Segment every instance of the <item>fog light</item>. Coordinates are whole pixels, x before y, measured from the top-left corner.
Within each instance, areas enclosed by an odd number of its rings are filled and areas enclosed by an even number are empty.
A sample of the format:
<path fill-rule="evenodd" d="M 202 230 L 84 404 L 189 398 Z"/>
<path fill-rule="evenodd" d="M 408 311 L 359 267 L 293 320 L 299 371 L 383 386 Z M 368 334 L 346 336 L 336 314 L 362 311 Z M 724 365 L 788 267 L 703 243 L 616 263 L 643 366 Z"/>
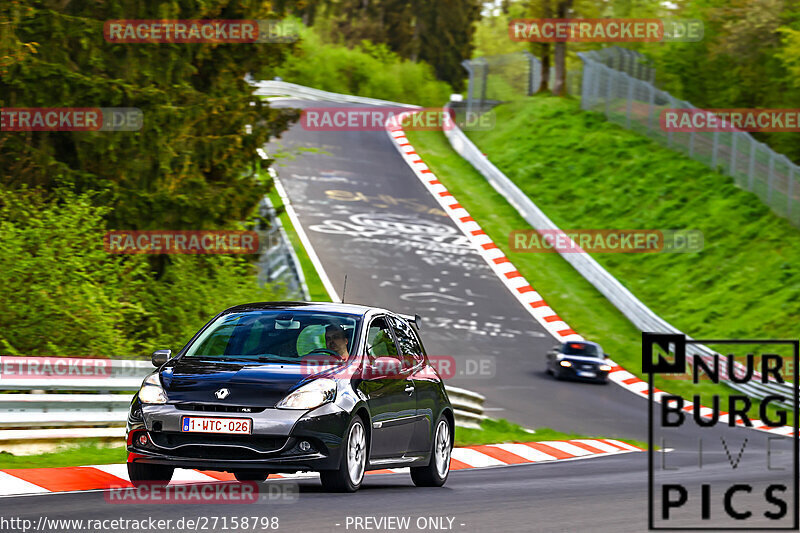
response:
<path fill-rule="evenodd" d="M 146 433 L 142 433 L 138 438 L 138 441 L 141 446 L 146 446 L 148 443 L 148 438 Z"/>
<path fill-rule="evenodd" d="M 563 360 L 558 364 L 563 367 L 571 367 L 572 365 L 571 361 Z"/>
<path fill-rule="evenodd" d="M 301 441 L 299 445 L 300 450 L 306 452 L 307 452 L 312 449 L 311 448 L 311 444 L 307 441 Z"/>

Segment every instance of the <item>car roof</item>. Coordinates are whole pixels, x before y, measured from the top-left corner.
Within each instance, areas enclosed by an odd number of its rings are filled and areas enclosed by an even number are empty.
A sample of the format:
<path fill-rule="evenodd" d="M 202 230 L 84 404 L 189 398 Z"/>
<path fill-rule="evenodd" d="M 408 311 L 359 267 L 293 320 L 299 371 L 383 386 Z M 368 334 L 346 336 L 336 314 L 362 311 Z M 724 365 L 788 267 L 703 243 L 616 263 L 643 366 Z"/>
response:
<path fill-rule="evenodd" d="M 252 311 L 257 310 L 301 310 L 315 312 L 327 312 L 342 313 L 362 316 L 371 311 L 378 311 L 389 312 L 383 309 L 356 304 L 352 304 L 329 302 L 307 302 L 285 301 L 277 301 L 273 302 L 262 302 L 250 303 L 233 306 L 225 310 L 223 313 Z"/>

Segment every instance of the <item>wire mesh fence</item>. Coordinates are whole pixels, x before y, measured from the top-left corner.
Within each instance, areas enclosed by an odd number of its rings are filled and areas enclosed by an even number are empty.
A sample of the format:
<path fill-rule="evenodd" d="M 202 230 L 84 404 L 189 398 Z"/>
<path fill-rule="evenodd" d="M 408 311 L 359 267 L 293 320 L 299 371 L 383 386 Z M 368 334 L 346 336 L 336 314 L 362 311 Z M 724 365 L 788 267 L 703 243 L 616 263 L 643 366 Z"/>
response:
<path fill-rule="evenodd" d="M 794 224 L 800 227 L 800 187 L 797 182 L 800 177 L 800 168 L 784 155 L 776 153 L 766 145 L 754 139 L 749 133 L 740 131 L 689 132 L 664 130 L 659 119 L 665 109 L 686 109 L 703 112 L 690 103 L 675 98 L 667 92 L 657 89 L 652 83 L 611 67 L 606 58 L 596 52 L 578 53 L 583 62 L 583 75 L 581 91 L 582 109 L 603 112 L 608 120 L 657 140 L 661 144 L 679 151 L 719 172 L 732 176 L 738 186 L 756 194 L 778 215 L 788 218 Z M 635 65 L 623 67 L 638 69 Z"/>

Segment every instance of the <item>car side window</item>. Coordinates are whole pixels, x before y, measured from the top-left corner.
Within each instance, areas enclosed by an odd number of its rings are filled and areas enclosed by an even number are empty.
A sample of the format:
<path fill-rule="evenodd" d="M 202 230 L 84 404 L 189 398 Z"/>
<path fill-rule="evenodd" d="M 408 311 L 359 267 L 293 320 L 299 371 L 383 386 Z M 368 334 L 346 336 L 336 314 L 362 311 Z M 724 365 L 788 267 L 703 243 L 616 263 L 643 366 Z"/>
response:
<path fill-rule="evenodd" d="M 392 325 L 406 366 L 413 366 L 423 359 L 423 349 L 415 333 L 409 324 L 405 320 L 394 317 L 390 317 L 390 321 Z"/>
<path fill-rule="evenodd" d="M 379 317 L 372 321 L 368 329 L 367 342 L 367 353 L 372 361 L 377 357 L 398 357 L 398 351 L 387 323 L 384 317 Z"/>

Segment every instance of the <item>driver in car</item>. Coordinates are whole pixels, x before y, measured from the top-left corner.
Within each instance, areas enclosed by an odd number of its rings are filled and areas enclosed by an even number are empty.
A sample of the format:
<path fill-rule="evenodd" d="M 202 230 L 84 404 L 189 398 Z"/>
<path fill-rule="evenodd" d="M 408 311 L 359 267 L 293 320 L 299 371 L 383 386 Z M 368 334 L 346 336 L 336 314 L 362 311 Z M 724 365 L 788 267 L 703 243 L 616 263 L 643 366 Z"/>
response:
<path fill-rule="evenodd" d="M 349 358 L 348 343 L 347 337 L 344 330 L 340 325 L 333 324 L 326 327 L 325 336 L 326 348 L 336 353 L 345 361 Z"/>

